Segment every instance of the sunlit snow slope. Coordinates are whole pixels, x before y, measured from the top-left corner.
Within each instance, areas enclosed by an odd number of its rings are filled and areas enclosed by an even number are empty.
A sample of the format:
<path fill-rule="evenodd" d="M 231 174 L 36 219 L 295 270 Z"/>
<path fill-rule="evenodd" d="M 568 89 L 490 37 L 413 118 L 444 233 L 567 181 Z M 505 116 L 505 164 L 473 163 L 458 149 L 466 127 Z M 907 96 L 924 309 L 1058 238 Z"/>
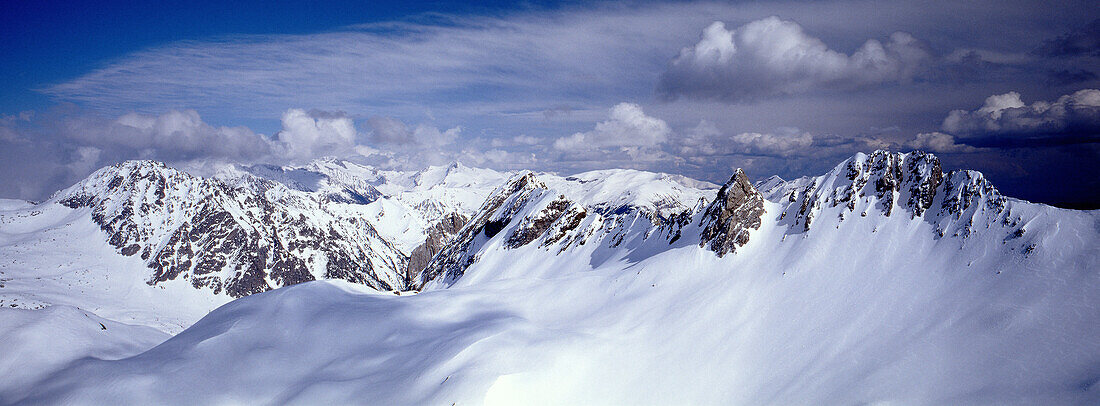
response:
<path fill-rule="evenodd" d="M 1100 212 L 1064 210 L 1003 197 L 977 171 L 943 171 L 934 155 L 878 153 L 852 156 L 825 175 L 788 182 L 773 178 L 754 187 L 740 171 L 717 191 L 674 177 L 627 170 L 564 177 L 518 173 L 492 193 L 420 277 L 423 293 L 397 296 L 342 281 L 309 282 L 241 298 L 217 309 L 180 334 L 137 356 L 116 360 L 108 354 L 77 360 L 34 384 L 0 388 L 0 403 L 51 404 L 315 404 L 319 403 L 408 404 L 1098 404 L 1100 392 Z"/>

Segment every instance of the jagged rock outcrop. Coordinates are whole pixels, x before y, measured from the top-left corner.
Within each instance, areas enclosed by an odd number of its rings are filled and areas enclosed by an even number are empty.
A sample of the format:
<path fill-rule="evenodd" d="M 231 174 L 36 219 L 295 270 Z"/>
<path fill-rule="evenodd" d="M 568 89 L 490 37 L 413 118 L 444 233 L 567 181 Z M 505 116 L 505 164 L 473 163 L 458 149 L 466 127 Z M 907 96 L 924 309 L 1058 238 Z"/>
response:
<path fill-rule="evenodd" d="M 739 168 L 734 175 L 719 191 L 715 200 L 707 209 L 700 222 L 703 229 L 701 236 L 700 246 L 704 246 L 721 256 L 735 251 L 737 247 L 745 245 L 749 240 L 750 230 L 760 229 L 761 223 L 761 218 L 765 213 L 763 197 L 749 181 L 746 175 Z"/>
<path fill-rule="evenodd" d="M 428 228 L 425 242 L 411 252 L 405 271 L 406 284 L 409 285 L 413 283 L 424 269 L 428 266 L 434 256 L 450 243 L 454 236 L 461 231 L 469 219 L 465 216 L 455 213 L 448 213 L 438 222 Z"/>
<path fill-rule="evenodd" d="M 541 236 L 555 222 L 564 215 L 570 207 L 572 203 L 562 195 L 553 201 L 544 209 L 540 211 L 535 215 L 520 224 L 513 232 L 505 242 L 505 245 L 510 248 L 517 248 L 530 243 Z"/>
<path fill-rule="evenodd" d="M 547 190 L 546 185 L 537 179 L 533 173 L 525 172 L 514 177 L 492 194 L 463 229 L 459 233 L 452 243 L 438 253 L 420 275 L 419 286 L 439 277 L 454 280 L 461 276 L 469 265 L 476 261 L 477 243 L 495 237 L 525 205 L 529 200 Z"/>
<path fill-rule="evenodd" d="M 148 284 L 184 278 L 196 287 L 204 287 L 238 297 L 319 278 L 338 278 L 386 290 L 402 286 L 402 272 L 407 259 L 368 223 L 357 218 L 354 213 L 328 208 L 328 195 L 306 193 L 289 189 L 281 184 L 257 178 L 232 186 L 220 180 L 196 177 L 151 161 L 129 161 L 100 171 L 56 196 L 58 203 L 73 208 L 90 208 L 92 218 L 107 234 L 109 243 L 117 248 L 122 255 L 139 255 L 153 271 Z"/>

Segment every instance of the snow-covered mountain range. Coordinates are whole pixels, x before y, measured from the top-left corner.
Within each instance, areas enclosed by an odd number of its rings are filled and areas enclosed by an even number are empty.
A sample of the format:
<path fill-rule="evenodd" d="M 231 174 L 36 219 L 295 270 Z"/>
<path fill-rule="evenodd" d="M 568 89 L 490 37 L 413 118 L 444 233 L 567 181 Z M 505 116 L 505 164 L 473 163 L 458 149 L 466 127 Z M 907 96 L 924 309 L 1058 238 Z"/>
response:
<path fill-rule="evenodd" d="M 16 349 L 0 357 L 0 403 L 155 403 L 586 404 L 1093 403 L 1100 399 L 1100 211 L 1066 210 L 1005 197 L 977 171 L 945 171 L 933 154 L 878 152 L 854 155 L 823 175 L 786 181 L 775 176 L 755 183 L 738 169 L 723 186 L 672 175 L 628 170 L 595 171 L 569 176 L 525 171 L 510 173 L 453 165 L 412 172 L 385 171 L 338 160 L 320 160 L 300 167 L 234 166 L 206 179 L 144 160 L 107 167 L 40 204 L 4 200 L 0 213 L 0 335 Z"/>

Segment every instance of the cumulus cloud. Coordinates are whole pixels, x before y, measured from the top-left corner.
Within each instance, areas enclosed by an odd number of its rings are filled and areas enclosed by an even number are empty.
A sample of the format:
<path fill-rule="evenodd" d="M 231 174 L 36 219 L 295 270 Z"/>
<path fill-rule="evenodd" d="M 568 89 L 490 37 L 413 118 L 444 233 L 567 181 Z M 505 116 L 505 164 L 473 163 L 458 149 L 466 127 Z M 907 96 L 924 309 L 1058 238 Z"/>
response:
<path fill-rule="evenodd" d="M 1085 89 L 1060 97 L 1053 101 L 1037 101 L 1027 105 L 1018 92 L 1012 92 L 988 97 L 982 107 L 974 111 L 954 110 L 944 119 L 942 126 L 944 131 L 959 136 L 964 142 L 974 145 L 1017 145 L 1029 143 L 1067 143 L 1094 142 L 1100 139 L 1100 89 Z"/>
<path fill-rule="evenodd" d="M 979 151 L 979 149 L 972 146 L 957 143 L 954 136 L 939 132 L 932 132 L 930 133 L 920 133 L 912 140 L 906 143 L 905 147 L 916 150 L 921 150 L 938 153 L 966 153 Z"/>
<path fill-rule="evenodd" d="M 807 132 L 798 133 L 783 135 L 779 135 L 768 133 L 741 133 L 734 136 L 732 141 L 742 147 L 750 153 L 767 155 L 790 156 L 799 152 L 803 152 L 807 148 L 813 143 L 813 137 Z"/>
<path fill-rule="evenodd" d="M 354 152 L 358 133 L 355 127 L 353 120 L 342 113 L 310 112 L 300 109 L 288 109 L 281 118 L 282 130 L 277 133 L 275 138 L 283 147 L 283 154 L 289 159 L 308 159 L 320 156 L 345 156 Z"/>
<path fill-rule="evenodd" d="M 806 33 L 798 23 L 772 16 L 749 23 L 729 31 L 723 22 L 714 22 L 703 31 L 701 38 L 694 46 L 683 48 L 662 76 L 658 88 L 661 94 L 669 98 L 680 96 L 703 99 L 716 99 L 736 102 L 771 96 L 793 94 L 822 89 L 850 89 L 868 85 L 911 80 L 931 56 L 922 43 L 906 32 L 893 33 L 885 43 L 871 38 L 850 56 L 831 49 L 821 40 Z"/>
<path fill-rule="evenodd" d="M 647 116 L 639 105 L 631 103 L 619 103 L 611 109 L 608 120 L 597 123 L 592 131 L 575 133 L 570 136 L 557 139 L 553 144 L 554 148 L 561 150 L 579 150 L 593 148 L 618 147 L 630 147 L 637 148 L 652 147 L 665 142 L 671 133 L 669 125 L 663 120 L 653 117 Z"/>
<path fill-rule="evenodd" d="M 69 107 L 38 114 L 0 115 L 0 159 L 4 175 L 0 177 L 0 196 L 42 200 L 52 192 L 72 184 L 100 167 L 127 159 L 152 159 L 201 174 L 216 171 L 219 166 L 228 163 L 297 163 L 328 156 L 365 161 L 391 169 L 409 169 L 461 159 L 491 163 L 510 158 L 528 159 L 519 155 L 504 154 L 500 151 L 478 155 L 456 145 L 462 127 L 443 130 L 424 123 L 411 127 L 393 118 L 367 120 L 368 134 L 359 132 L 353 119 L 345 113 L 298 109 L 288 109 L 281 116 L 281 130 L 269 137 L 246 128 L 209 125 L 195 110 L 171 110 L 159 115 L 127 113 L 113 119 Z"/>
<path fill-rule="evenodd" d="M 74 110 L 70 107 L 62 107 L 42 113 L 3 117 L 0 121 L 0 161 L 4 162 L 4 176 L 0 176 L 0 189 L 4 196 L 28 199 L 43 199 L 50 193 L 75 182 L 101 166 L 126 159 L 155 159 L 177 164 L 201 160 L 215 160 L 249 162 L 272 154 L 272 145 L 269 139 L 244 127 L 229 127 L 209 125 L 193 110 L 172 110 L 160 115 L 130 113 L 111 119 Z"/>
<path fill-rule="evenodd" d="M 67 135 L 76 141 L 100 148 L 119 149 L 132 149 L 147 157 L 168 160 L 183 160 L 204 157 L 226 158 L 248 160 L 267 155 L 271 152 L 267 139 L 245 127 L 216 127 L 204 122 L 195 110 L 173 110 L 157 116 L 134 113 L 125 114 L 106 126 L 97 126 L 93 119 L 74 119 L 68 122 Z"/>

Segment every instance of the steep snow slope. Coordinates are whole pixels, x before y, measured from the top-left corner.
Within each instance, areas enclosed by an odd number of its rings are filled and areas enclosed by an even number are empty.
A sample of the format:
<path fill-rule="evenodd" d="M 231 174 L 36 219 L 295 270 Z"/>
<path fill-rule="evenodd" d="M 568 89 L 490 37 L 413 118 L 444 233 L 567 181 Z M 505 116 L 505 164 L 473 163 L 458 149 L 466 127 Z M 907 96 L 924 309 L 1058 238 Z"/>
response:
<path fill-rule="evenodd" d="M 679 176 L 629 170 L 610 170 L 589 172 L 564 178 L 548 174 L 537 175 L 527 172 L 516 175 L 492 194 L 450 244 L 437 255 L 420 276 L 420 283 L 429 287 L 449 285 L 462 276 L 466 267 L 482 259 L 482 251 L 489 249 L 514 249 L 533 244 L 546 251 L 560 254 L 573 247 L 604 244 L 617 246 L 625 241 L 639 241 L 626 245 L 642 254 L 644 242 L 657 233 L 655 249 L 662 249 L 679 238 L 679 230 L 696 210 L 700 209 L 712 191 L 697 189 L 699 182 L 686 182 Z M 593 257 L 588 265 L 594 266 L 611 258 Z"/>
<path fill-rule="evenodd" d="M 622 199 L 628 188 L 602 195 L 601 175 L 571 179 L 525 173 L 516 176 L 488 199 L 425 273 L 426 291 L 414 296 L 385 295 L 338 281 L 311 282 L 247 297 L 219 308 L 187 330 L 139 356 L 115 361 L 84 359 L 21 392 L 0 392 L 0 399 L 29 403 L 100 403 L 639 404 L 1095 404 L 1100 401 L 1100 302 L 1100 213 L 1065 210 L 1004 198 L 975 172 L 942 172 L 931 155 L 877 153 L 852 157 L 821 177 L 807 178 L 767 200 L 738 173 L 716 195 L 667 182 Z"/>

